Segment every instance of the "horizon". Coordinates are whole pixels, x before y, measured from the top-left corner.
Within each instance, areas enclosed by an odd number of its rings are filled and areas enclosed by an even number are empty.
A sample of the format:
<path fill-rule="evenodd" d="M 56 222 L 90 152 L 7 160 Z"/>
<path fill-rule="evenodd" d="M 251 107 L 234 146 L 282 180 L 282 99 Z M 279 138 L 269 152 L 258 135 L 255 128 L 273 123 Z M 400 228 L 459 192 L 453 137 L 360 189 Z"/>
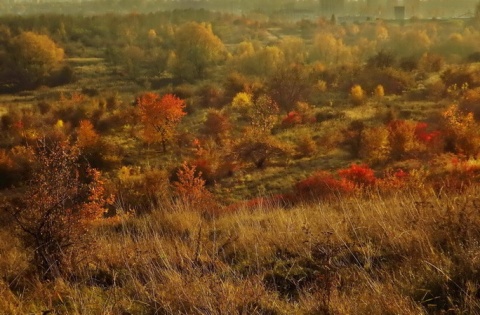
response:
<path fill-rule="evenodd" d="M 333 15 L 340 17 L 363 17 L 387 19 L 398 19 L 394 11 L 394 6 L 403 6 L 405 11 L 403 15 L 404 19 L 417 18 L 421 19 L 444 18 L 470 18 L 474 16 L 475 7 L 479 2 L 475 0 L 363 0 L 356 1 L 350 0 L 305 0 L 301 1 L 279 0 L 264 1 L 261 5 L 254 1 L 236 0 L 227 1 L 211 0 L 186 0 L 180 1 L 158 0 L 145 0 L 141 1 L 121 0 L 112 1 L 98 0 L 6 0 L 0 7 L 0 15 L 60 14 L 74 14 L 95 15 L 107 13 L 129 13 L 133 12 L 144 13 L 182 9 L 202 9 L 232 13 L 240 13 L 257 12 L 267 14 L 295 15 L 299 18 L 310 18 L 314 16 L 322 16 L 328 18 Z"/>

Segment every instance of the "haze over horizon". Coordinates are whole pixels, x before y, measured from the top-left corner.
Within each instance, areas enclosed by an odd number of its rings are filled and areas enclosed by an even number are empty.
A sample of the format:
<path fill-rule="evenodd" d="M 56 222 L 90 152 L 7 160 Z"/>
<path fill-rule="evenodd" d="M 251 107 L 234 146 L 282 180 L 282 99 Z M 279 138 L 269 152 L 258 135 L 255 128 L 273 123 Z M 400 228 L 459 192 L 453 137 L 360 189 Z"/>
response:
<path fill-rule="evenodd" d="M 474 15 L 477 0 L 295 0 L 266 0 L 259 3 L 253 0 L 182 0 L 178 1 L 166 0 L 38 0 L 5 0 L 0 5 L 0 15 L 10 14 L 19 15 L 41 13 L 84 14 L 94 15 L 109 12 L 125 13 L 132 12 L 148 12 L 177 9 L 205 9 L 241 13 L 255 11 L 267 13 L 298 14 L 318 15 L 328 17 L 334 14 L 338 16 L 355 16 L 391 19 L 395 18 L 394 11 L 394 6 L 405 6 L 405 19 L 414 17 L 426 19 L 433 18 L 468 18 Z"/>

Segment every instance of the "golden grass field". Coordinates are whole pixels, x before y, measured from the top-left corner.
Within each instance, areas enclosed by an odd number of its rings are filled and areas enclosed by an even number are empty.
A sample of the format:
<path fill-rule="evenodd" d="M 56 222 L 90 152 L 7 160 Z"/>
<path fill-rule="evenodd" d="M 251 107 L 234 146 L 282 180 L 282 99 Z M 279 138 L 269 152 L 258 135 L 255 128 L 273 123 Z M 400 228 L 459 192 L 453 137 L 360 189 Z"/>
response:
<path fill-rule="evenodd" d="M 108 221 L 99 222 L 92 232 L 97 244 L 91 249 L 91 258 L 72 267 L 70 279 L 58 279 L 52 282 L 42 282 L 31 271 L 27 261 L 28 254 L 10 237 L 2 236 L 0 246 L 0 310 L 0 314 L 37 314 L 50 309 L 56 314 L 441 314 L 479 314 L 478 289 L 480 253 L 478 245 L 480 235 L 478 227 L 480 223 L 478 189 L 473 187 L 461 195 L 439 195 L 429 191 L 403 191 L 384 197 L 373 194 L 366 198 L 350 198 L 328 202 L 319 202 L 287 209 L 267 204 L 254 209 L 244 209 L 216 218 L 204 218 L 197 212 L 178 205 L 158 210 L 141 217 L 122 216 Z"/>

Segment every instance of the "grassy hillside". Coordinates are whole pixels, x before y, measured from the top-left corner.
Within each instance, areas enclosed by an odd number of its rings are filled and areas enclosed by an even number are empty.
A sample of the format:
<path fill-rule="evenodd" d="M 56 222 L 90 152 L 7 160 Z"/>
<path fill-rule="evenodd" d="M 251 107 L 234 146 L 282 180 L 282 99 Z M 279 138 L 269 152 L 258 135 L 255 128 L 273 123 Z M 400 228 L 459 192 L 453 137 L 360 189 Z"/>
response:
<path fill-rule="evenodd" d="M 478 188 L 473 187 L 461 195 L 435 194 L 429 191 L 406 191 L 383 197 L 373 194 L 365 198 L 348 198 L 302 205 L 287 209 L 266 204 L 254 209 L 244 209 L 216 218 L 208 218 L 179 205 L 158 210 L 145 217 L 122 216 L 110 221 L 99 221 L 92 232 L 97 244 L 90 251 L 89 258 L 72 267 L 69 278 L 42 283 L 35 275 L 27 262 L 29 254 L 3 231 L 0 253 L 1 278 L 0 285 L 2 314 L 36 314 L 49 309 L 56 314 L 441 314 L 480 314 L 478 294 L 479 235 Z"/>

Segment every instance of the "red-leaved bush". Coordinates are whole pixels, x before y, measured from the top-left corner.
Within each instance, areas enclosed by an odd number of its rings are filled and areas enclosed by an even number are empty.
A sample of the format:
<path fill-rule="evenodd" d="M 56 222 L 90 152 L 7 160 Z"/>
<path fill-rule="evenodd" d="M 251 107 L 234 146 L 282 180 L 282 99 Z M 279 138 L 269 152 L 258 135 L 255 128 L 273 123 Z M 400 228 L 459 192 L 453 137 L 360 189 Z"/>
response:
<path fill-rule="evenodd" d="M 282 127 L 291 127 L 295 125 L 313 123 L 317 121 L 313 114 L 312 108 L 309 104 L 302 102 L 298 102 L 296 105 L 296 109 L 289 112 L 282 120 Z"/>
<path fill-rule="evenodd" d="M 282 122 L 282 126 L 285 127 L 290 127 L 295 125 L 302 124 L 303 120 L 301 114 L 296 111 L 291 111 L 283 118 Z"/>
<path fill-rule="evenodd" d="M 415 135 L 417 139 L 426 145 L 429 146 L 433 145 L 439 138 L 441 134 L 439 130 L 433 131 L 428 132 L 428 124 L 424 122 L 419 122 L 416 124 L 415 131 Z"/>
<path fill-rule="evenodd" d="M 332 199 L 340 195 L 346 195 L 354 193 L 356 190 L 355 184 L 345 178 L 337 178 L 329 172 L 325 171 L 319 171 L 311 176 L 299 182 L 295 186 L 295 192 L 298 198 L 302 200 L 317 199 Z"/>
<path fill-rule="evenodd" d="M 312 200 L 327 200 L 338 197 L 361 194 L 371 192 L 373 188 L 383 192 L 388 192 L 400 188 L 406 187 L 410 182 L 410 174 L 402 170 L 387 171 L 382 178 L 375 177 L 375 171 L 365 164 L 353 164 L 347 168 L 339 170 L 336 174 L 325 171 L 319 171 L 307 178 L 297 183 L 294 189 L 294 197 L 291 201 L 298 202 Z"/>
<path fill-rule="evenodd" d="M 348 168 L 337 171 L 340 177 L 353 183 L 357 187 L 365 188 L 363 187 L 373 186 L 376 182 L 376 178 L 374 172 L 368 165 L 364 164 L 359 165 L 357 164 L 353 164 Z"/>

